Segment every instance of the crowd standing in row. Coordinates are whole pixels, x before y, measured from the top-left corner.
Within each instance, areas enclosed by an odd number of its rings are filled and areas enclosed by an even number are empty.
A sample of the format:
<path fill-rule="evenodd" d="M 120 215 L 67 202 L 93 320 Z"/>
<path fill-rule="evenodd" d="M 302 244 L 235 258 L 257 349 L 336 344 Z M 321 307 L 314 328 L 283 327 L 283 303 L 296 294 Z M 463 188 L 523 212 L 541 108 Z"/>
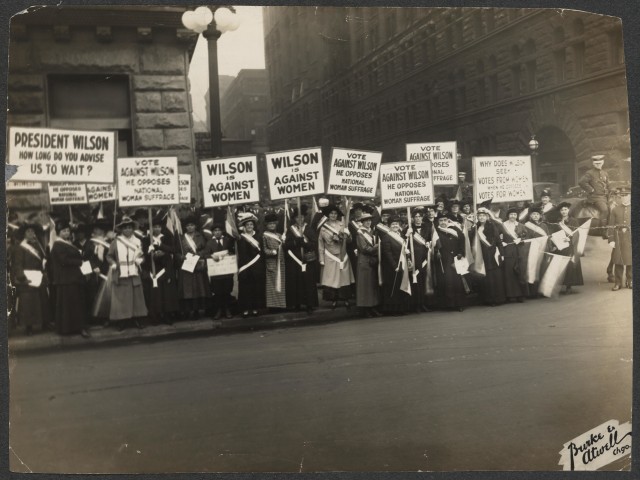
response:
<path fill-rule="evenodd" d="M 143 328 L 147 320 L 154 324 L 208 315 L 217 320 L 238 314 L 245 318 L 269 310 L 305 310 L 310 314 L 318 307 L 319 289 L 332 308 L 355 306 L 363 316 L 400 315 L 437 309 L 464 310 L 471 292 L 477 293 L 482 303 L 493 306 L 540 297 L 538 283 L 551 259 L 543 254 L 536 265 L 529 265 L 532 239 L 544 237 L 544 251 L 572 258 L 562 275 L 563 294 L 584 283 L 575 233 L 581 223 L 570 215 L 570 203 L 552 204 L 549 191 L 543 191 L 537 203 L 517 202 L 512 205 L 480 204 L 474 213 L 472 201 L 440 198 L 434 204 L 408 210 L 382 211 L 374 202 L 334 204 L 324 199 L 287 210 L 282 207 L 266 211 L 258 205 L 205 213 L 192 209 L 180 219 L 174 208 L 157 211 L 151 216 L 143 209 L 117 220 L 97 219 L 86 225 L 73 225 L 63 218 L 46 225 L 31 218 L 17 225 L 15 215 L 8 219 L 8 243 L 10 310 L 17 315 L 16 321 L 31 335 L 35 326 L 61 333 L 89 336 L 88 325 L 103 324 L 121 330 L 130 325 Z M 631 269 L 630 189 L 621 190 L 619 204 L 600 206 L 609 216 L 608 228 L 601 230 L 613 249 L 610 265 L 614 291 L 632 286 Z M 209 260 L 214 265 L 233 254 L 237 260 L 237 273 L 210 276 Z M 585 189 L 603 183 L 595 161 Z M 567 235 L 564 243 L 550 240 L 558 231 Z M 237 300 L 232 294 L 237 280 Z"/>

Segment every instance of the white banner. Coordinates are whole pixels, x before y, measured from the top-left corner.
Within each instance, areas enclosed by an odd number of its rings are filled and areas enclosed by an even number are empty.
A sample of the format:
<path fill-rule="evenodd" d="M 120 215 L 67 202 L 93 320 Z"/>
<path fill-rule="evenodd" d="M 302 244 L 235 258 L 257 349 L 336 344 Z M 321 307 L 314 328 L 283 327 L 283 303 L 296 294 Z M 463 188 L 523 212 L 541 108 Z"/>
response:
<path fill-rule="evenodd" d="M 456 185 L 458 181 L 457 177 L 458 173 L 457 156 L 457 142 L 453 141 L 446 142 L 436 142 L 409 144 L 406 145 L 406 157 L 407 161 L 428 161 L 432 162 L 433 184 L 438 186 L 443 185 Z"/>
<path fill-rule="evenodd" d="M 475 198 L 478 203 L 491 199 L 495 203 L 534 200 L 531 156 L 488 156 L 486 157 L 473 157 L 473 169 Z"/>
<path fill-rule="evenodd" d="M 89 203 L 96 202 L 108 201 L 112 201 L 116 199 L 116 188 L 115 184 L 88 184 L 86 185 L 88 201 Z"/>
<path fill-rule="evenodd" d="M 138 206 L 177 205 L 179 201 L 179 190 L 177 157 L 155 157 L 141 158 L 119 158 L 117 163 L 118 191 L 118 204 L 123 207 Z"/>
<path fill-rule="evenodd" d="M 50 183 L 48 186 L 50 205 L 57 205 L 82 204 L 87 204 L 87 193 L 85 184 L 73 183 Z"/>
<path fill-rule="evenodd" d="M 203 185 L 204 206 L 207 208 L 211 207 L 258 202 L 260 198 L 259 191 L 257 161 L 256 156 L 245 156 L 201 161 L 201 174 Z"/>
<path fill-rule="evenodd" d="M 179 174 L 179 200 L 181 204 L 191 204 L 191 174 Z"/>
<path fill-rule="evenodd" d="M 37 182 L 19 181 L 10 180 L 6 182 L 5 187 L 6 191 L 32 190 L 41 190 L 43 185 L 41 182 Z"/>
<path fill-rule="evenodd" d="M 310 195 L 324 194 L 324 181 L 321 148 L 316 148 L 267 153 L 266 158 L 270 189 L 270 195 L 272 200 L 284 199 Z"/>
<path fill-rule="evenodd" d="M 378 180 L 380 166 L 382 158 L 382 153 L 369 151 L 342 149 L 344 148 L 333 148 L 327 194 L 344 195 L 355 197 L 375 197 Z"/>
<path fill-rule="evenodd" d="M 405 162 L 383 163 L 380 168 L 380 178 L 382 209 L 396 208 L 427 205 L 434 204 L 434 195 L 432 179 L 432 166 L 430 161 L 421 161 L 419 162 Z"/>
<path fill-rule="evenodd" d="M 238 272 L 237 259 L 236 255 L 226 255 L 217 262 L 211 258 L 207 258 L 207 262 L 208 276 L 211 277 L 215 276 L 232 275 Z"/>
<path fill-rule="evenodd" d="M 114 132 L 96 131 L 79 131 L 42 128 L 9 127 L 9 150 L 8 163 L 20 167 L 12 179 L 27 181 L 44 181 L 74 183 L 114 183 L 114 165 L 116 136 Z"/>

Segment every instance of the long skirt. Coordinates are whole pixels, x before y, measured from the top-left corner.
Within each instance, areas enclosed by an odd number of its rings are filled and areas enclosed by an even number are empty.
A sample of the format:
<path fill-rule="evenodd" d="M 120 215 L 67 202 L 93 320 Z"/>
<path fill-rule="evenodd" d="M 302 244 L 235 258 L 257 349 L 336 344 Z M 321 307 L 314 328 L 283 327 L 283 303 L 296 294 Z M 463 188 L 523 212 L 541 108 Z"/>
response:
<path fill-rule="evenodd" d="M 438 298 L 440 306 L 449 308 L 456 307 L 456 308 L 465 307 L 467 303 L 467 299 L 462 276 L 458 274 L 453 266 L 444 266 L 444 272 L 439 264 L 436 268 L 436 295 Z"/>
<path fill-rule="evenodd" d="M 213 295 L 213 305 L 215 309 L 229 308 L 231 305 L 231 294 L 233 290 L 234 282 L 233 275 L 225 275 L 223 276 L 215 276 L 210 278 L 211 291 Z"/>
<path fill-rule="evenodd" d="M 502 267 L 489 269 L 486 270 L 486 275 L 480 282 L 480 296 L 485 304 L 500 304 L 506 302 L 505 292 L 504 277 Z"/>
<path fill-rule="evenodd" d="M 526 283 L 522 284 L 522 276 L 520 271 L 521 265 L 519 257 L 504 257 L 504 287 L 506 298 L 516 298 L 526 296 L 527 292 Z"/>
<path fill-rule="evenodd" d="M 248 268 L 242 272 L 238 274 L 238 303 L 242 311 L 257 310 L 265 307 L 265 273 L 263 265 L 258 264 Z"/>
<path fill-rule="evenodd" d="M 50 308 L 47 288 L 44 284 L 39 287 L 22 286 L 17 287 L 17 316 L 19 325 L 31 327 L 35 325 L 46 326 L 50 321 Z"/>
<path fill-rule="evenodd" d="M 180 296 L 183 299 L 199 299 L 203 298 L 208 299 L 211 295 L 208 275 L 206 270 L 196 270 L 192 273 L 184 270 L 180 270 L 178 280 Z"/>
<path fill-rule="evenodd" d="M 281 253 L 280 268 L 280 291 L 276 291 L 277 285 L 277 274 L 278 262 L 277 258 L 268 258 L 265 260 L 266 276 L 266 308 L 286 308 L 286 296 L 285 292 L 286 286 L 286 277 L 284 259 Z"/>
<path fill-rule="evenodd" d="M 564 280 L 563 285 L 568 286 L 579 286 L 584 285 L 580 258 L 578 257 L 575 263 L 571 260 L 568 264 Z"/>
<path fill-rule="evenodd" d="M 109 317 L 110 320 L 122 320 L 147 316 L 147 311 L 144 296 L 142 284 L 134 285 L 134 277 L 128 277 L 126 278 L 120 278 L 119 281 L 112 284 L 112 289 L 110 310 Z"/>
<path fill-rule="evenodd" d="M 143 279 L 143 285 L 144 295 L 148 309 L 150 315 L 156 316 L 167 313 L 173 313 L 179 311 L 179 305 L 177 285 L 177 281 L 173 278 L 163 278 L 165 275 L 158 280 L 158 286 L 154 288 L 151 278 Z"/>
<path fill-rule="evenodd" d="M 378 279 L 377 266 L 371 266 L 367 263 L 366 265 L 358 264 L 358 274 L 356 280 L 356 305 L 359 307 L 374 307 L 380 304 L 379 288 Z"/>
<path fill-rule="evenodd" d="M 418 269 L 417 282 L 413 284 L 413 273 L 410 274 L 412 294 L 411 297 L 411 303 L 414 308 L 418 308 L 426 306 L 427 302 L 426 285 L 426 269 Z"/>
<path fill-rule="evenodd" d="M 63 335 L 80 333 L 83 329 L 85 325 L 85 318 L 87 314 L 85 303 L 86 299 L 85 288 L 85 284 L 73 284 L 69 285 L 56 285 L 56 310 L 55 310 L 56 324 L 58 333 Z"/>
<path fill-rule="evenodd" d="M 323 286 L 323 299 L 327 301 L 349 300 L 353 294 L 353 288 L 352 286 L 355 281 L 350 261 L 344 262 L 344 268 L 340 269 L 340 264 L 334 260 L 327 258 L 321 274 L 321 283 Z"/>
<path fill-rule="evenodd" d="M 286 302 L 288 307 L 294 307 L 304 305 L 308 308 L 314 308 L 318 306 L 318 292 L 316 283 L 318 276 L 317 262 L 310 262 L 306 264 L 306 271 L 303 273 L 300 267 L 294 260 L 287 259 L 286 264 L 287 273 L 286 274 Z"/>
<path fill-rule="evenodd" d="M 382 308 L 384 312 L 391 313 L 400 313 L 408 311 L 409 305 L 410 307 L 411 298 L 406 292 L 400 289 L 403 272 L 400 270 L 396 275 L 394 271 L 392 275 L 383 267 L 382 304 Z"/>

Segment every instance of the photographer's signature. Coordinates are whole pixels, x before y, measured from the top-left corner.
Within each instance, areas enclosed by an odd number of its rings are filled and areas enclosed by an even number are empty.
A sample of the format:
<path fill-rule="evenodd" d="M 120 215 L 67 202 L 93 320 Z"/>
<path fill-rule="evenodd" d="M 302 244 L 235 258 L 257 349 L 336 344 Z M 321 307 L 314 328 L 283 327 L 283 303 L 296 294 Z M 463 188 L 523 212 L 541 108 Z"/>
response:
<path fill-rule="evenodd" d="M 603 467 L 631 453 L 631 441 L 632 435 L 630 422 L 621 424 L 616 420 L 610 420 L 564 444 L 563 448 L 560 452 L 561 458 L 559 464 L 563 466 L 563 470 L 593 471 Z"/>

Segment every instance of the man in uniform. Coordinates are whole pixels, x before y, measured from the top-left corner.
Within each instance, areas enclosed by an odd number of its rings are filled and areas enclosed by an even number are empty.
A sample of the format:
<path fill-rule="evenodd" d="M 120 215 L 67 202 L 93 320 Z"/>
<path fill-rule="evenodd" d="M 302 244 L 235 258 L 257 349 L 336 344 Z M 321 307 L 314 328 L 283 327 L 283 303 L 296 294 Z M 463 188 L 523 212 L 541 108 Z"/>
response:
<path fill-rule="evenodd" d="M 620 191 L 620 203 L 613 207 L 609 218 L 610 224 L 608 231 L 608 241 L 610 246 L 614 249 L 613 256 L 615 284 L 612 290 L 615 291 L 620 290 L 624 285 L 628 288 L 632 288 L 632 266 L 631 231 L 631 221 L 630 188 L 623 187 Z M 626 268 L 626 280 L 623 286 L 623 272 Z"/>
<path fill-rule="evenodd" d="M 604 159 L 604 155 L 596 155 L 592 157 L 592 164 L 593 168 L 589 169 L 579 181 L 579 186 L 588 194 L 587 203 L 592 205 L 599 212 L 600 226 L 607 226 L 608 211 L 607 196 L 609 192 L 609 180 L 608 175 L 603 169 Z M 606 230 L 603 234 L 603 238 L 606 238 Z"/>

